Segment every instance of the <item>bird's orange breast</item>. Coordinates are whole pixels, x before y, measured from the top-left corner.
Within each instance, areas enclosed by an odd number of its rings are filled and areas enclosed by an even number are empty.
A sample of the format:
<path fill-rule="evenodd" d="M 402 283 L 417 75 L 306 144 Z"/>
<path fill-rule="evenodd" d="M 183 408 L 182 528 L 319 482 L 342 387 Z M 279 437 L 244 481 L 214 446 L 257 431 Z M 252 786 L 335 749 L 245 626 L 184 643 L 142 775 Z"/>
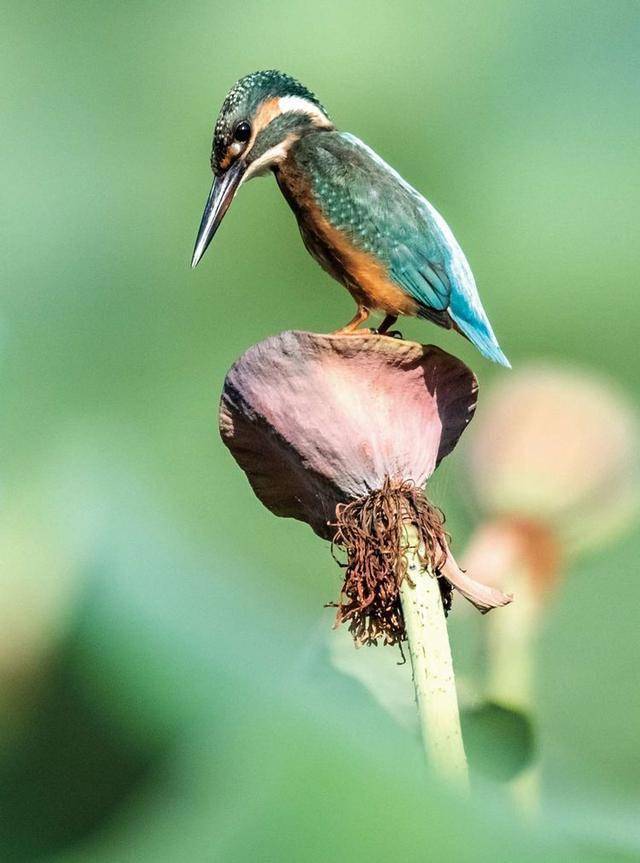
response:
<path fill-rule="evenodd" d="M 346 233 L 332 225 L 315 199 L 309 181 L 305 174 L 286 162 L 278 173 L 277 178 L 282 191 L 296 215 L 306 247 L 323 268 L 348 289 L 358 303 L 371 310 L 380 310 L 393 315 L 416 315 L 419 305 L 390 278 L 385 264 L 373 254 L 358 248 Z"/>

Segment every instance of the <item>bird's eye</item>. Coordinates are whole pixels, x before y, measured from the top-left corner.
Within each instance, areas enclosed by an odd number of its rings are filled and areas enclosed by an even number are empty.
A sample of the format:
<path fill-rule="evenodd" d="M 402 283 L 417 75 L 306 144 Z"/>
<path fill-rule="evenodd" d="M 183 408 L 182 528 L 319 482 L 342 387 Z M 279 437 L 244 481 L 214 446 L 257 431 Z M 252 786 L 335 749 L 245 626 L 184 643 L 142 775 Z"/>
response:
<path fill-rule="evenodd" d="M 251 128 L 250 124 L 246 121 L 242 121 L 238 123 L 234 130 L 234 138 L 236 141 L 244 143 L 244 142 L 248 141 L 251 135 Z"/>

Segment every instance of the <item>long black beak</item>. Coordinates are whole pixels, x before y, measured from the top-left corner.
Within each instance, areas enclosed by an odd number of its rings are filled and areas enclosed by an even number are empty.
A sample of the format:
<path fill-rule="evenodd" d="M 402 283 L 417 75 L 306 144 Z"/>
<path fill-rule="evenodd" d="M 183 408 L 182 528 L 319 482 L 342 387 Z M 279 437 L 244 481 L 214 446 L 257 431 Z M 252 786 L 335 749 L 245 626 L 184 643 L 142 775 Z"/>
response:
<path fill-rule="evenodd" d="M 232 201 L 245 173 L 246 165 L 239 159 L 224 173 L 215 178 L 206 204 L 200 225 L 194 249 L 191 265 L 194 269 L 203 256 Z"/>

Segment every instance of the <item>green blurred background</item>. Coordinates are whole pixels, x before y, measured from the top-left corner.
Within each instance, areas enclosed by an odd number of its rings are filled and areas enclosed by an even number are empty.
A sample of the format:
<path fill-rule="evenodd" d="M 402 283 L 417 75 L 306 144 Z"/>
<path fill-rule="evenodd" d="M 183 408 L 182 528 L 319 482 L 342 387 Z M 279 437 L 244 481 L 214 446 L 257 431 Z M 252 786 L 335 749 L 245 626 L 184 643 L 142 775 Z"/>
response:
<path fill-rule="evenodd" d="M 216 434 L 217 401 L 226 369 L 249 344 L 285 328 L 332 330 L 350 317 L 352 301 L 305 253 L 292 216 L 270 178 L 244 187 L 201 266 L 191 273 L 188 263 L 209 183 L 210 132 L 220 103 L 237 77 L 259 68 L 282 68 L 312 87 L 340 126 L 365 139 L 442 210 L 468 254 L 496 332 L 515 366 L 534 356 L 573 362 L 610 374 L 636 401 L 640 396 L 638 360 L 639 19 L 638 2 L 363 2 L 68 2 L 2 3 L 2 88 L 0 376 L 2 440 L 0 471 L 0 860 L 5 861 L 136 861 L 639 860 L 638 662 L 639 532 L 573 571 L 549 612 L 537 656 L 538 732 L 543 781 L 542 818 L 530 824 L 515 814 L 501 786 L 478 774 L 472 803 L 452 799 L 424 770 L 419 741 L 383 714 L 362 687 L 332 670 L 325 657 L 331 614 L 322 610 L 340 583 L 328 549 L 305 525 L 275 519 L 258 503 Z M 462 548 L 474 521 L 455 453 L 432 484 L 432 497 L 446 509 L 457 548 Z M 484 389 L 500 374 L 460 339 L 411 320 L 404 335 L 445 346 L 473 365 Z M 456 662 L 464 670 L 468 632 L 452 615 Z"/>

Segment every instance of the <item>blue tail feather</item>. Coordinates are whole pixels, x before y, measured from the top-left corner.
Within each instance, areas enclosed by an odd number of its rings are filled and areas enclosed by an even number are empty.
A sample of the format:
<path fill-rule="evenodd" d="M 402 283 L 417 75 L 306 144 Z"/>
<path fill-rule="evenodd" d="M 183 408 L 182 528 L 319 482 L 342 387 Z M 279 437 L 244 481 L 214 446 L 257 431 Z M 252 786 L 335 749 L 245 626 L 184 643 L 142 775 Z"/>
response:
<path fill-rule="evenodd" d="M 511 368 L 511 364 L 501 349 L 488 321 L 477 318 L 473 321 L 469 321 L 450 308 L 449 313 L 458 328 L 478 349 L 485 357 L 507 368 Z"/>

